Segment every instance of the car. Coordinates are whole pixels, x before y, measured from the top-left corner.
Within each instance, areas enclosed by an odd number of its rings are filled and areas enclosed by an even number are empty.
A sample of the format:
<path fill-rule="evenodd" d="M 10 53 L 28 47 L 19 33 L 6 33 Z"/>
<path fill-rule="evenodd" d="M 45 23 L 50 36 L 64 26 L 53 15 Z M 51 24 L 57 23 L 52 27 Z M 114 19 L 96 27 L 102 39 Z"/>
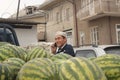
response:
<path fill-rule="evenodd" d="M 19 46 L 19 44 L 17 36 L 15 31 L 13 27 L 14 26 L 12 26 L 8 24 L 0 23 L 0 42 L 7 42 L 17 46 Z"/>
<path fill-rule="evenodd" d="M 74 48 L 74 50 L 77 58 L 79 56 L 88 58 L 97 57 L 101 56 L 105 54 L 115 54 L 120 55 L 120 45 L 101 45 L 95 46 L 96 45 L 92 46 L 85 46 L 77 48 Z"/>

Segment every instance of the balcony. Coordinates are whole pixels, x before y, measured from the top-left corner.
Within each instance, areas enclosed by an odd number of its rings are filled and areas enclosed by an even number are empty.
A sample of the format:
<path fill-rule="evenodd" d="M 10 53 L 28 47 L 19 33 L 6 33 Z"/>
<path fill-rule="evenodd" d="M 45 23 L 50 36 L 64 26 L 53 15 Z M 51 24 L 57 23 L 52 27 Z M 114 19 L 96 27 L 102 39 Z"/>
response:
<path fill-rule="evenodd" d="M 102 17 L 107 16 L 116 16 L 120 17 L 120 0 L 92 0 L 94 1 L 88 4 L 84 7 L 81 8 L 79 13 L 80 17 L 80 20 L 91 20 Z"/>

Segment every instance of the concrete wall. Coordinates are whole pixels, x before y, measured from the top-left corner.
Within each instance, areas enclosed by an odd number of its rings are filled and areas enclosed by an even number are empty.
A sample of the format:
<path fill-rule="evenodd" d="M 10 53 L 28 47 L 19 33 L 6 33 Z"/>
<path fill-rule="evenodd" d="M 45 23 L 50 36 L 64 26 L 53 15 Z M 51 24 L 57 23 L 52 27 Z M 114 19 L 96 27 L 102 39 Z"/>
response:
<path fill-rule="evenodd" d="M 116 24 L 120 24 L 120 18 L 118 17 L 101 17 L 103 18 L 99 18 L 95 20 L 93 20 L 90 22 L 90 26 L 98 26 L 99 28 L 99 36 L 100 44 L 113 44 L 117 43 L 116 32 Z"/>
<path fill-rule="evenodd" d="M 67 1 L 63 1 L 63 2 L 55 4 L 57 5 L 50 6 L 53 8 L 48 10 L 49 15 L 46 29 L 47 31 L 46 30 L 47 34 L 47 41 L 49 42 L 53 42 L 54 41 L 55 33 L 58 31 L 69 31 L 69 29 L 72 33 L 72 38 L 73 38 L 72 42 L 73 44 L 71 45 L 75 45 L 75 36 L 74 32 L 75 34 L 74 29 L 74 23 L 73 8 L 73 4 L 71 4 L 71 3 Z M 61 16 L 61 19 L 59 23 L 57 23 L 56 16 L 57 12 L 59 12 Z M 69 15 L 69 20 L 70 21 L 66 20 L 66 9 L 68 9 L 68 7 L 70 12 L 69 13 L 70 17 Z"/>
<path fill-rule="evenodd" d="M 32 29 L 25 29 L 15 28 L 15 31 L 18 38 L 18 40 L 20 44 L 20 46 L 26 47 L 28 45 L 32 43 L 37 43 L 37 27 L 33 26 L 35 27 L 32 27 Z"/>

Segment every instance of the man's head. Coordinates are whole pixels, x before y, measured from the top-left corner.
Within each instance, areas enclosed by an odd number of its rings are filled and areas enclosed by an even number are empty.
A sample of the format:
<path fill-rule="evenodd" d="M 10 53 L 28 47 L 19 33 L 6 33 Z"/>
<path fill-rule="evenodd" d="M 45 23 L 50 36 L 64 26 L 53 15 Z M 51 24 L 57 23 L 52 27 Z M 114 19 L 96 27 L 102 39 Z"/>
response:
<path fill-rule="evenodd" d="M 56 32 L 55 37 L 55 42 L 59 48 L 60 47 L 61 47 L 67 42 L 66 33 L 61 31 L 57 31 L 59 32 Z"/>

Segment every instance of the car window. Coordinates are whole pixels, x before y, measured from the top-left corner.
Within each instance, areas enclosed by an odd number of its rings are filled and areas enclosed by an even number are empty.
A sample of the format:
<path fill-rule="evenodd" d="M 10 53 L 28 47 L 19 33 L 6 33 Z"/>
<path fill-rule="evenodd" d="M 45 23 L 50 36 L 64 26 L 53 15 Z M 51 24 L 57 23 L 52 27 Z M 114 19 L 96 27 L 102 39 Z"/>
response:
<path fill-rule="evenodd" d="M 115 46 L 113 47 L 109 47 L 104 49 L 107 54 L 116 54 L 120 55 L 120 46 Z"/>
<path fill-rule="evenodd" d="M 96 57 L 95 51 L 91 50 L 77 50 L 76 52 L 76 56 L 85 57 L 87 58 Z"/>
<path fill-rule="evenodd" d="M 8 29 L 7 28 L 5 32 L 2 27 L 1 29 L 0 27 L 0 41 L 3 42 L 8 42 L 12 44 L 15 44 L 15 42 L 12 32 Z"/>

